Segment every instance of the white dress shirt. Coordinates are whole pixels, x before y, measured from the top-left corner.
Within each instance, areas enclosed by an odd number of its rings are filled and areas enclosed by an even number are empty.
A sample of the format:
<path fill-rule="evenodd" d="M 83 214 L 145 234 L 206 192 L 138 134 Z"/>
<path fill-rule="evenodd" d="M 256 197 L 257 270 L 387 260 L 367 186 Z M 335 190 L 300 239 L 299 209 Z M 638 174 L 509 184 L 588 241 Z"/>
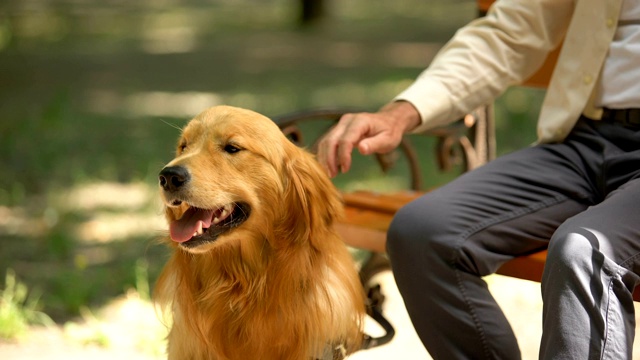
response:
<path fill-rule="evenodd" d="M 640 108 L 640 61 L 640 0 L 624 0 L 615 35 L 609 47 L 609 54 L 604 63 L 601 78 L 608 81 L 600 81 L 596 88 L 596 106 L 605 107 L 615 109 Z"/>

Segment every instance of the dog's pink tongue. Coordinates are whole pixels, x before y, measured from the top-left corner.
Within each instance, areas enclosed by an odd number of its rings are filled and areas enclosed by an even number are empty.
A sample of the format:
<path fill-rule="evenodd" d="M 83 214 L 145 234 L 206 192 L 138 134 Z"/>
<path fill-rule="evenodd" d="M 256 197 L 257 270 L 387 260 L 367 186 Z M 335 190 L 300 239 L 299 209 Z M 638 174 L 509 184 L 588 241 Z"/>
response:
<path fill-rule="evenodd" d="M 194 234 L 199 228 L 199 223 L 202 222 L 202 228 L 208 228 L 211 224 L 214 210 L 205 210 L 193 208 L 189 208 L 179 220 L 172 221 L 170 224 L 170 235 L 173 241 L 180 242 L 178 243 L 184 242 L 192 238 Z"/>

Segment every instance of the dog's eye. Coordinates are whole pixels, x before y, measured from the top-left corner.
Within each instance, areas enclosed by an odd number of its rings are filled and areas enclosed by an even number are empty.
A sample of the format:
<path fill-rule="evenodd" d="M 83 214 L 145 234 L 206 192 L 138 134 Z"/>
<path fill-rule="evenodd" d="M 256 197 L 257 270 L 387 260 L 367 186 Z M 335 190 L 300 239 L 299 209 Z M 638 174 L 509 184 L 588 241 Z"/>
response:
<path fill-rule="evenodd" d="M 236 146 L 231 144 L 228 144 L 224 146 L 224 151 L 230 154 L 233 154 L 238 152 L 242 149 Z"/>
<path fill-rule="evenodd" d="M 178 147 L 178 149 L 180 153 L 184 152 L 187 148 L 187 144 L 185 143 L 181 143 Z"/>

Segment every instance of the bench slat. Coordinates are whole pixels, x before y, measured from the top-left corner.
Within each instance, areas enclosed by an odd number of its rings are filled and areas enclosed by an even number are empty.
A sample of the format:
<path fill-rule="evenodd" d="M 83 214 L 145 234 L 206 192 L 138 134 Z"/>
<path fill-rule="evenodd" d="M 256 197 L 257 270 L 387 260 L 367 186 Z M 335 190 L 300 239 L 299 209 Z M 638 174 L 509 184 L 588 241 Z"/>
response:
<path fill-rule="evenodd" d="M 413 191 L 407 191 L 385 194 L 363 191 L 347 193 L 342 193 L 345 206 L 345 218 L 335 227 L 348 245 L 381 253 L 385 253 L 386 233 L 394 214 L 404 205 L 422 195 L 424 193 Z M 533 281 L 540 282 L 546 259 L 547 251 L 542 251 L 528 255 L 517 257 L 503 264 L 497 272 L 498 274 Z M 640 287 L 636 287 L 633 294 L 634 301 L 640 301 Z"/>

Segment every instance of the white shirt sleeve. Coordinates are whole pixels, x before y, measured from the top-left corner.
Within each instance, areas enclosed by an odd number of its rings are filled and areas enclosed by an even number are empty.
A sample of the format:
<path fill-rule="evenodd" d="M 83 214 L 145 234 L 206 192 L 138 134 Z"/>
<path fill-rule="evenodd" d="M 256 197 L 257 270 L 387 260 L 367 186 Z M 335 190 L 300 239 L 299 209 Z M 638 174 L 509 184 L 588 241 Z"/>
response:
<path fill-rule="evenodd" d="M 413 104 L 421 115 L 422 123 L 414 132 L 424 131 L 456 120 L 481 105 L 488 104 L 511 85 L 519 83 L 531 76 L 542 64 L 548 53 L 560 44 L 569 25 L 575 4 L 573 0 L 497 0 L 486 16 L 475 20 L 458 31 L 454 36 L 440 51 L 428 68 L 422 72 L 413 84 L 394 99 L 407 101 Z"/>

